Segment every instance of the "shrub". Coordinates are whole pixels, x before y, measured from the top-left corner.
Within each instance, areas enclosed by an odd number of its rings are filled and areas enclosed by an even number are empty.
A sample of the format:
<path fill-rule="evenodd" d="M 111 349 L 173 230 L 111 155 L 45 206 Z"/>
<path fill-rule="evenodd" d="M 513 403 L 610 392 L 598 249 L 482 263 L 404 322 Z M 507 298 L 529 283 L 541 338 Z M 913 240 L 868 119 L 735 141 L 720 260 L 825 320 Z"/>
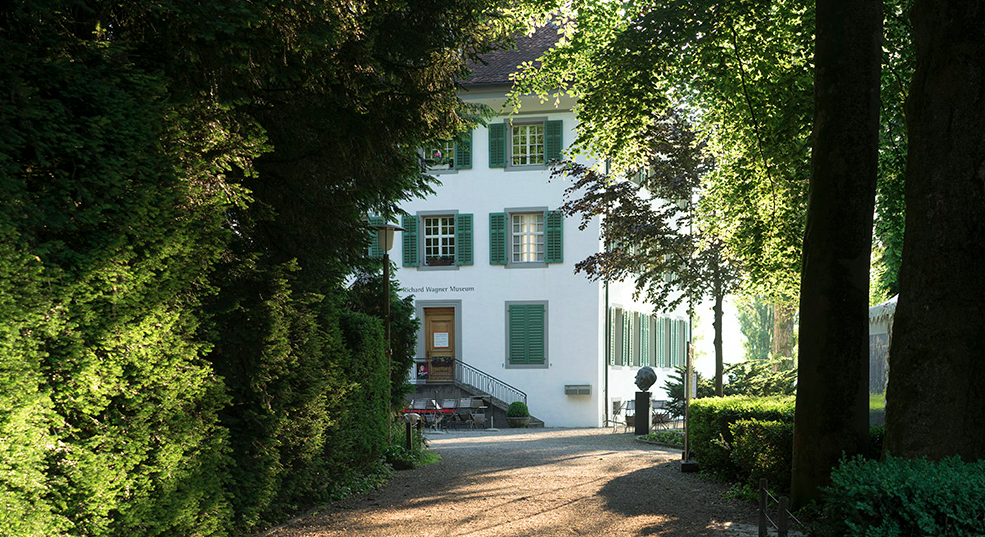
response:
<path fill-rule="evenodd" d="M 971 536 L 985 535 L 985 461 L 966 463 L 955 457 L 936 462 L 887 457 L 884 463 L 857 457 L 844 461 L 832 474 L 832 485 L 824 490 L 824 534 L 869 537 L 907 535 Z"/>
<path fill-rule="evenodd" d="M 525 417 L 530 416 L 528 408 L 526 404 L 520 401 L 517 401 L 510 404 L 508 408 L 506 413 L 507 417 Z"/>
<path fill-rule="evenodd" d="M 755 360 L 741 362 L 731 366 L 725 371 L 728 377 L 728 381 L 724 388 L 724 395 L 770 396 L 779 395 L 793 395 L 796 390 L 797 371 L 793 367 L 792 360 L 781 358 L 771 358 L 766 360 Z"/>
<path fill-rule="evenodd" d="M 743 474 L 747 483 L 755 486 L 761 478 L 766 478 L 771 488 L 786 493 L 789 489 L 791 478 L 793 442 L 793 423 L 770 420 L 741 419 L 729 426 L 733 436 L 733 447 L 731 451 L 731 459 Z"/>
<path fill-rule="evenodd" d="M 685 367 L 677 367 L 672 375 L 665 381 L 664 388 L 668 395 L 669 399 L 666 407 L 671 414 L 675 417 L 680 418 L 684 417 L 685 395 L 683 381 L 685 374 Z M 695 372 L 697 380 L 697 398 L 703 398 L 715 396 L 714 383 L 709 379 L 703 378 L 699 372 Z"/>
<path fill-rule="evenodd" d="M 646 441 L 677 447 L 683 448 L 683 432 L 677 431 L 663 430 L 665 431 L 655 431 L 641 438 Z"/>
<path fill-rule="evenodd" d="M 688 425 L 690 445 L 703 469 L 724 479 L 742 481 L 743 472 L 732 459 L 731 454 L 735 440 L 730 426 L 739 420 L 748 419 L 793 423 L 795 398 L 791 396 L 761 397 L 732 396 L 697 399 L 691 402 Z"/>

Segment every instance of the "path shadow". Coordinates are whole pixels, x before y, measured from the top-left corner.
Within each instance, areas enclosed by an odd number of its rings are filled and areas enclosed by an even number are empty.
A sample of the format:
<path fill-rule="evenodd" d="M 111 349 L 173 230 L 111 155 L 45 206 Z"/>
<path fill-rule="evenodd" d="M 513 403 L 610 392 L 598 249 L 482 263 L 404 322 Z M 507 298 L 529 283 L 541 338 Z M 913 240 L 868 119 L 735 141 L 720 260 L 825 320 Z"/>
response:
<path fill-rule="evenodd" d="M 628 517 L 655 516 L 661 521 L 648 526 L 642 531 L 641 535 L 692 536 L 720 537 L 740 534 L 733 528 L 746 527 L 756 522 L 755 506 L 741 501 L 724 498 L 719 491 L 721 487 L 706 476 L 682 473 L 679 460 L 652 466 L 612 479 L 602 487 L 600 494 L 605 500 L 607 509 Z"/>

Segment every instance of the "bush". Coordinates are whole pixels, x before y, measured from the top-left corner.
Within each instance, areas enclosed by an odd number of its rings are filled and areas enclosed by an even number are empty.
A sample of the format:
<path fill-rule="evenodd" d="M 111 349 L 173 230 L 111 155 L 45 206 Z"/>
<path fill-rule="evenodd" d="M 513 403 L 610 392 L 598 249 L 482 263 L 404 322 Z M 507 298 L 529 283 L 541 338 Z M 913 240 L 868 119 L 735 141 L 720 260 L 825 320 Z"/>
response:
<path fill-rule="evenodd" d="M 858 457 L 844 461 L 832 474 L 832 485 L 824 490 L 824 534 L 870 537 L 908 535 L 975 536 L 985 535 L 985 461 L 966 463 L 955 457 L 936 462 L 924 460 L 905 460 L 888 456 L 884 462 L 871 461 Z"/>
<path fill-rule="evenodd" d="M 796 390 L 797 371 L 793 367 L 792 360 L 781 358 L 771 358 L 764 360 L 749 360 L 732 365 L 725 372 L 729 380 L 723 390 L 725 395 L 769 396 L 780 395 L 793 395 Z"/>
<path fill-rule="evenodd" d="M 744 482 L 744 473 L 732 459 L 731 452 L 735 443 L 731 425 L 741 420 L 755 420 L 774 421 L 793 424 L 795 398 L 791 396 L 761 397 L 732 396 L 697 399 L 691 402 L 688 425 L 690 445 L 703 469 L 724 479 Z"/>
<path fill-rule="evenodd" d="M 733 436 L 732 462 L 739 468 L 748 484 L 757 486 L 760 479 L 766 478 L 771 489 L 782 492 L 788 492 L 791 481 L 793 439 L 793 424 L 779 421 L 768 420 L 742 419 L 729 426 Z"/>
<path fill-rule="evenodd" d="M 684 441 L 683 432 L 679 431 L 673 431 L 666 430 L 662 431 L 655 431 L 641 438 L 646 441 L 662 444 L 670 446 L 683 448 Z"/>
<path fill-rule="evenodd" d="M 508 408 L 506 413 L 507 417 L 525 417 L 530 416 L 529 411 L 525 403 L 517 401 L 510 404 Z"/>
<path fill-rule="evenodd" d="M 684 417 L 685 397 L 683 382 L 685 371 L 685 367 L 677 367 L 674 374 L 665 381 L 664 388 L 668 395 L 669 399 L 666 407 L 671 414 L 675 417 L 680 418 Z M 699 372 L 695 372 L 697 380 L 697 397 L 702 398 L 711 397 L 715 395 L 714 383 L 709 379 L 703 378 Z"/>

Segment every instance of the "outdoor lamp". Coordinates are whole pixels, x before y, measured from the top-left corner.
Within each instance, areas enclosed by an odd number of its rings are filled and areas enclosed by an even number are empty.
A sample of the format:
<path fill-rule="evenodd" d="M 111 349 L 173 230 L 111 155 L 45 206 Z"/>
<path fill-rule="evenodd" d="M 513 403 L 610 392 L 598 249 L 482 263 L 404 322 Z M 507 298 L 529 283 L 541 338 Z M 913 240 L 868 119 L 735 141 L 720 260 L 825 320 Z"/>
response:
<path fill-rule="evenodd" d="M 378 231 L 378 246 L 382 251 L 387 252 L 392 249 L 394 242 L 395 231 L 403 231 L 405 229 L 395 224 L 383 223 L 370 226 L 374 229 Z"/>

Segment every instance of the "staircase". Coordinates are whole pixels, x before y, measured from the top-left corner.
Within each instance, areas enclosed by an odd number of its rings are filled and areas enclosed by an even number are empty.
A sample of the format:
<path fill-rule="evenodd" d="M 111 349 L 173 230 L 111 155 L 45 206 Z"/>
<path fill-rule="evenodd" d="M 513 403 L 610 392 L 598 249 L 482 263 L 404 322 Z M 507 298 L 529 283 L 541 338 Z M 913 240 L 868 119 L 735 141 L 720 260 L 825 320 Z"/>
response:
<path fill-rule="evenodd" d="M 454 379 L 450 382 L 443 385 L 430 382 L 425 385 L 417 385 L 416 394 L 427 398 L 436 399 L 455 398 L 469 396 L 482 398 L 487 401 L 493 425 L 503 428 L 507 427 L 506 416 L 506 411 L 510 403 L 517 401 L 527 404 L 527 397 L 526 393 L 490 375 L 459 360 L 454 360 Z M 528 427 L 544 427 L 544 422 L 532 415 Z"/>

